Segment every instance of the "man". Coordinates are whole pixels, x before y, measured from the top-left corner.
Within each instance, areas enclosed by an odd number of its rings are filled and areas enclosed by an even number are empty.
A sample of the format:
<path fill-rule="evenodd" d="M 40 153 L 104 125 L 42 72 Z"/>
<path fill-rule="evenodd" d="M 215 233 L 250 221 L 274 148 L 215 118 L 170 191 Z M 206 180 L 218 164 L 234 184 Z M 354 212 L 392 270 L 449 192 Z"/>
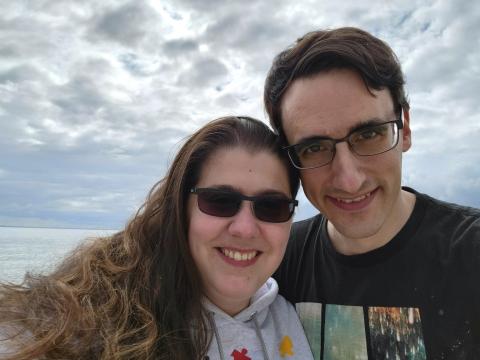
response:
<path fill-rule="evenodd" d="M 480 359 L 480 211 L 443 202 L 401 186 L 402 154 L 411 147 L 411 137 L 409 105 L 405 95 L 403 75 L 397 58 L 387 44 L 367 32 L 354 28 L 341 28 L 329 31 L 315 31 L 307 34 L 275 58 L 266 81 L 264 99 L 271 123 L 284 141 L 293 165 L 299 169 L 305 194 L 321 214 L 294 225 L 284 261 L 276 275 L 282 294 L 296 305 L 316 359 Z"/>

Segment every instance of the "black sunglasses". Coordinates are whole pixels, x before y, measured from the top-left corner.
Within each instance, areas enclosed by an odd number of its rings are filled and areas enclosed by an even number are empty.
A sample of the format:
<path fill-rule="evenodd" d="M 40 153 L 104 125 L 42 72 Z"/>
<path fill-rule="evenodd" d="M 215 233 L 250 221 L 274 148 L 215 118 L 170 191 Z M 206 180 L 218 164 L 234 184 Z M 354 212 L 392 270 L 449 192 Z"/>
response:
<path fill-rule="evenodd" d="M 281 195 L 268 194 L 255 196 L 246 196 L 236 191 L 213 188 L 192 188 L 189 192 L 198 195 L 197 203 L 200 210 L 206 214 L 219 217 L 232 217 L 239 211 L 242 201 L 251 201 L 254 215 L 259 220 L 274 223 L 279 223 L 288 221 L 293 214 L 295 208 L 298 204 L 298 200 L 293 200 Z"/>

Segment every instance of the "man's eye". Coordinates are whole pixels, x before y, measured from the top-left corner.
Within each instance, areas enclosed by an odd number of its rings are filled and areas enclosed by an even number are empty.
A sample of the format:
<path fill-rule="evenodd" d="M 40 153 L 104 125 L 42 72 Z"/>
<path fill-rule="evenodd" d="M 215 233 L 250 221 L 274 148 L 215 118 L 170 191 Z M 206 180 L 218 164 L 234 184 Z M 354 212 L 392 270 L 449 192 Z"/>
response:
<path fill-rule="evenodd" d="M 324 144 L 320 143 L 314 143 L 305 146 L 301 148 L 299 154 L 302 155 L 308 156 L 309 155 L 321 152 L 329 151 L 329 147 Z"/>
<path fill-rule="evenodd" d="M 389 129 L 385 126 L 378 126 L 371 128 L 360 131 L 356 134 L 355 138 L 360 141 L 365 140 L 372 140 L 378 137 L 385 135 L 388 130 Z"/>
<path fill-rule="evenodd" d="M 312 145 L 306 148 L 305 148 L 304 152 L 311 153 L 313 153 L 318 152 L 322 150 L 320 145 L 316 144 L 314 145 Z"/>
<path fill-rule="evenodd" d="M 358 134 L 358 139 L 361 139 L 366 140 L 375 138 L 378 134 L 379 133 L 375 130 L 367 130 L 369 131 L 364 131 Z"/>

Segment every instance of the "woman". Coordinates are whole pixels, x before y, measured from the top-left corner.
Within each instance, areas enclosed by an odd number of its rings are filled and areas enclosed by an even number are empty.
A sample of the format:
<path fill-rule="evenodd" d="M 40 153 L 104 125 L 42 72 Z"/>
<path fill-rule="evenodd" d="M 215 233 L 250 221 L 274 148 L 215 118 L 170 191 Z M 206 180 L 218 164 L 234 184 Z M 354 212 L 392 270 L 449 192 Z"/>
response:
<path fill-rule="evenodd" d="M 209 123 L 193 135 L 180 150 L 166 176 L 151 191 L 145 203 L 124 230 L 108 238 L 95 239 L 79 248 L 48 276 L 27 276 L 22 286 L 4 286 L 0 292 L 0 336 L 7 338 L 4 348 L 12 359 L 234 359 L 271 359 L 285 356 L 300 359 L 312 357 L 305 338 L 292 306 L 278 295 L 274 279 L 268 279 L 280 263 L 287 241 L 299 183 L 297 175 L 280 149 L 275 136 L 263 123 L 250 118 L 226 117 Z"/>

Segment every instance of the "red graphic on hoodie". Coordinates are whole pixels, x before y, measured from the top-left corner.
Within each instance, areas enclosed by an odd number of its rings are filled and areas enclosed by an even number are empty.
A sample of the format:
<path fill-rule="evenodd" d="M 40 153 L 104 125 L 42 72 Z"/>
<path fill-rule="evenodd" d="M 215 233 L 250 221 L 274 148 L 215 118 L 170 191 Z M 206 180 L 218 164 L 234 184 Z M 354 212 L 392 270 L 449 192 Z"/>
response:
<path fill-rule="evenodd" d="M 247 349 L 243 348 L 240 353 L 238 350 L 234 350 L 231 355 L 232 356 L 234 360 L 251 360 L 251 358 L 246 355 L 248 351 Z"/>

